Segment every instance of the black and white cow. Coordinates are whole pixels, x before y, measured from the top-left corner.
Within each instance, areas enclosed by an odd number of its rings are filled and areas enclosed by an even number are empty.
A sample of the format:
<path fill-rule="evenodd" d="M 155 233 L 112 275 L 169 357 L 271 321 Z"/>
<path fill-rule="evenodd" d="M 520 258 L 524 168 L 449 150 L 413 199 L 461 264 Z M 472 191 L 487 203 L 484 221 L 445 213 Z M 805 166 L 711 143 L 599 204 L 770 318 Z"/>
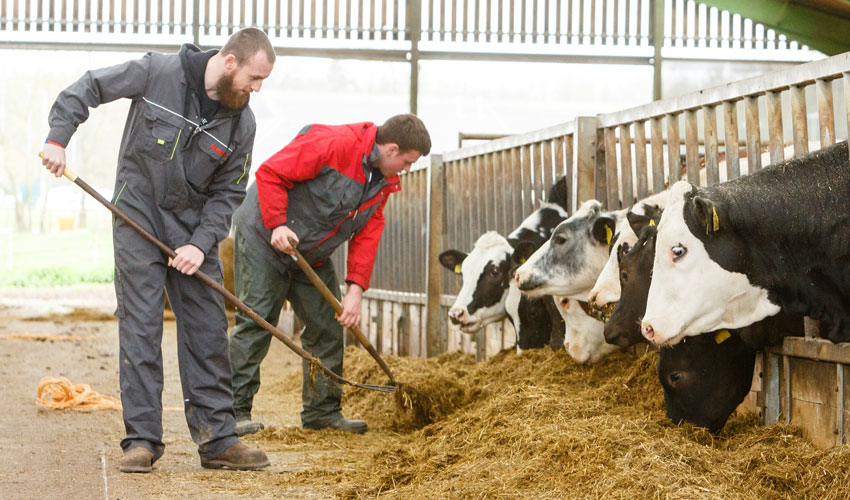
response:
<path fill-rule="evenodd" d="M 540 247 L 551 235 L 554 229 L 564 220 L 568 217 L 568 201 L 566 197 L 566 177 L 564 175 L 549 189 L 547 202 L 541 203 L 540 207 L 523 220 L 519 226 L 506 237 L 511 245 L 515 248 L 519 242 L 530 242 L 535 249 Z"/>
<path fill-rule="evenodd" d="M 449 270 L 462 276 L 463 283 L 454 304 L 449 311 L 449 317 L 452 323 L 459 326 L 461 331 L 470 334 L 489 324 L 503 320 L 506 316 L 505 304 L 509 285 L 511 257 L 514 249 L 503 236 L 494 231 L 488 231 L 477 240 L 469 254 L 453 249 L 442 252 L 439 257 L 440 263 Z"/>
<path fill-rule="evenodd" d="M 615 234 L 609 249 L 609 257 L 597 280 L 591 290 L 588 301 L 597 316 L 603 318 L 608 315 L 620 297 L 619 263 L 618 262 L 617 249 L 624 244 L 631 246 L 639 239 L 631 223 L 618 225 L 618 230 Z M 643 199 L 630 208 L 627 215 L 627 219 L 658 215 L 669 197 L 666 191 Z"/>
<path fill-rule="evenodd" d="M 690 337 L 675 345 L 660 347 L 657 368 L 658 377 L 664 391 L 667 416 L 675 423 L 688 422 L 718 432 L 731 414 L 749 393 L 752 381 L 756 352 L 766 346 L 779 344 L 784 336 L 803 334 L 802 317 L 780 314 L 739 330 L 721 330 Z M 644 312 L 655 250 L 657 227 L 644 220 L 631 222 L 634 229 L 638 229 L 640 237 L 633 247 L 623 243 L 619 248 L 622 293 L 612 315 L 605 325 L 605 340 L 623 347 L 641 341 L 640 319 Z M 641 221 L 646 227 L 639 228 Z"/>
<path fill-rule="evenodd" d="M 608 247 L 617 229 L 618 220 L 622 224 L 625 219 L 626 211 L 603 213 L 599 201 L 590 200 L 583 203 L 577 212 L 558 225 L 550 238 L 522 265 L 517 269 L 515 277 L 519 290 L 533 297 L 545 295 L 557 295 L 586 301 L 590 291 L 608 259 Z"/>
<path fill-rule="evenodd" d="M 561 312 L 587 315 L 583 309 L 577 306 L 586 301 L 590 291 L 607 259 L 609 244 L 617 228 L 618 221 L 622 224 L 625 219 L 626 211 L 603 213 L 599 201 L 592 200 L 583 203 L 579 210 L 556 228 L 549 240 L 545 243 L 522 265 L 517 269 L 515 277 L 517 288 L 527 295 L 534 297 L 552 295 Z M 596 361 L 616 349 L 604 342 L 602 321 L 577 316 L 575 320 L 580 320 L 581 329 L 565 330 L 565 346 L 577 362 Z"/>
<path fill-rule="evenodd" d="M 681 181 L 671 188 L 669 201 L 659 224 L 652 277 L 641 334 L 656 344 L 674 344 L 684 337 L 724 328 L 739 328 L 784 311 L 809 316 L 830 325 L 827 337 L 834 342 L 850 340 L 850 173 L 847 143 L 842 143 L 802 157 L 767 167 L 750 175 L 708 188 L 698 188 Z"/>
<path fill-rule="evenodd" d="M 494 231 L 483 234 L 468 255 L 458 250 L 447 250 L 440 255 L 440 261 L 443 266 L 454 272 L 462 275 L 463 284 L 455 302 L 449 312 L 449 319 L 465 333 L 473 333 L 487 324 L 502 320 L 507 316 L 517 331 L 517 350 L 543 347 L 550 342 L 559 349 L 562 342 L 562 329 L 560 317 L 554 307 L 546 301 L 523 297 L 507 279 L 512 269 L 512 257 L 517 244 L 531 245 L 535 249 L 548 237 L 557 225 L 567 217 L 566 204 L 566 180 L 563 176 L 549 189 L 548 200 L 524 220 L 506 239 Z"/>

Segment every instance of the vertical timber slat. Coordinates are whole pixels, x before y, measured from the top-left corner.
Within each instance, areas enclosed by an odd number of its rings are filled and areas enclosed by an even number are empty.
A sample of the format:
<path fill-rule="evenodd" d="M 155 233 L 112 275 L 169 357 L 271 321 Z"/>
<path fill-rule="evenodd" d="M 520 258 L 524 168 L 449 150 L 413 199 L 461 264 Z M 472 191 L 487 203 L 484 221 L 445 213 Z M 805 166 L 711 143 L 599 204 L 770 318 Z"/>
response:
<path fill-rule="evenodd" d="M 816 85 L 820 139 L 820 147 L 823 148 L 835 144 L 835 130 L 833 100 L 832 82 L 829 80 L 817 80 Z"/>
<path fill-rule="evenodd" d="M 806 98 L 804 86 L 791 86 L 792 129 L 794 146 L 794 158 L 800 157 L 808 153 L 808 128 L 806 110 Z"/>
<path fill-rule="evenodd" d="M 615 127 L 609 127 L 604 129 L 606 172 L 606 183 L 607 196 L 605 206 L 606 210 L 616 210 L 620 209 L 619 185 L 617 166 L 616 140 Z"/>
<path fill-rule="evenodd" d="M 687 177 L 688 182 L 697 185 L 699 184 L 699 147 L 697 115 L 696 110 L 688 110 L 684 112 L 685 126 L 686 165 Z"/>
<path fill-rule="evenodd" d="M 748 96 L 744 98 L 745 107 L 747 146 L 747 152 L 749 169 L 747 173 L 752 173 L 762 168 L 761 161 L 761 146 L 759 124 L 759 118 L 758 101 L 756 96 Z"/>
<path fill-rule="evenodd" d="M 681 179 L 680 137 L 679 134 L 679 119 L 677 114 L 666 114 L 667 124 L 668 162 L 668 170 L 669 182 L 671 186 Z"/>
<path fill-rule="evenodd" d="M 663 191 L 665 187 L 664 167 L 663 156 L 663 131 L 660 117 L 655 117 L 650 120 L 650 136 L 653 182 L 653 192 L 657 194 Z"/>
<path fill-rule="evenodd" d="M 716 106 L 704 106 L 702 109 L 703 113 L 705 148 L 705 155 L 706 179 L 709 186 L 719 183 L 718 158 L 718 148 Z"/>
<path fill-rule="evenodd" d="M 781 93 L 777 91 L 767 92 L 768 129 L 769 127 L 769 147 L 771 164 L 775 164 L 784 160 L 784 143 L 782 119 Z"/>
<path fill-rule="evenodd" d="M 725 150 L 727 170 L 727 180 L 731 180 L 740 177 L 740 166 L 738 146 L 737 102 L 733 101 L 723 101 L 724 119 Z"/>
<path fill-rule="evenodd" d="M 645 121 L 635 121 L 634 127 L 635 163 L 637 198 L 640 199 L 646 198 L 649 194 L 646 147 L 646 134 Z"/>
<path fill-rule="evenodd" d="M 635 201 L 635 197 L 633 185 L 632 172 L 631 147 L 630 124 L 626 124 L 619 127 L 620 137 L 619 141 L 620 147 L 620 161 L 622 180 L 622 202 L 624 208 L 634 205 Z"/>

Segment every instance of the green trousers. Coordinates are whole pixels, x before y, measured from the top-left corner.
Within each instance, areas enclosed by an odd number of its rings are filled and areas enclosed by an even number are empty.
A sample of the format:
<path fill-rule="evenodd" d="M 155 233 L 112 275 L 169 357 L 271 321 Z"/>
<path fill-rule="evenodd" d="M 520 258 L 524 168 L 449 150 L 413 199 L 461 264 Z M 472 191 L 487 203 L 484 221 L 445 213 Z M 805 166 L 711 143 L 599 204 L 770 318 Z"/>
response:
<path fill-rule="evenodd" d="M 282 274 L 236 232 L 234 252 L 234 283 L 236 296 L 272 325 L 277 325 L 284 300 L 290 301 L 296 315 L 303 321 L 306 327 L 301 336 L 302 347 L 335 373 L 342 375 L 344 343 L 342 326 L 336 321 L 334 311 L 299 268 Z M 230 332 L 230 359 L 232 368 L 234 411 L 237 420 L 250 418 L 253 399 L 260 386 L 260 364 L 268 352 L 272 336 L 251 319 L 241 313 L 237 313 L 235 326 Z M 302 402 L 301 425 L 314 425 L 335 420 L 340 412 L 341 387 L 320 373 L 315 373 L 315 383 L 311 379 L 309 365 L 303 360 Z M 332 261 L 327 261 L 322 265 L 313 269 L 339 300 L 339 287 Z"/>

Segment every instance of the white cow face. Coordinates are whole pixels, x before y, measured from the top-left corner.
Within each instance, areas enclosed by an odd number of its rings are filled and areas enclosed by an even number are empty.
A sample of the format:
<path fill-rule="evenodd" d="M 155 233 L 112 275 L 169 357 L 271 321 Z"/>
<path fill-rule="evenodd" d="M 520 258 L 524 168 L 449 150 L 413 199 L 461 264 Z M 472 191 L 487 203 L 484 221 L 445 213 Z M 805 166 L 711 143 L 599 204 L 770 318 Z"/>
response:
<path fill-rule="evenodd" d="M 633 215 L 655 217 L 666 203 L 668 195 L 665 191 L 646 198 L 638 202 L 628 213 L 629 221 L 628 225 L 617 220 L 617 232 L 612 243 L 609 248 L 609 258 L 590 292 L 589 301 L 594 309 L 602 310 L 607 305 L 612 305 L 619 301 L 621 291 L 619 277 L 619 266 L 617 256 L 617 250 L 624 243 L 631 247 L 637 242 L 638 238 L 634 230 L 631 219 Z"/>
<path fill-rule="evenodd" d="M 607 247 L 615 231 L 616 225 L 615 217 L 601 212 L 601 206 L 598 201 L 592 200 L 584 203 L 578 211 L 556 228 L 550 239 L 534 252 L 528 260 L 517 269 L 515 277 L 518 288 L 524 293 L 533 297 L 548 295 L 560 295 L 587 300 L 587 294 L 595 282 L 607 259 Z"/>
<path fill-rule="evenodd" d="M 701 200 L 692 194 L 693 186 L 681 180 L 671 188 L 669 201 L 659 223 L 652 278 L 641 333 L 654 344 L 675 344 L 684 337 L 725 328 L 740 328 L 779 312 L 779 307 L 767 300 L 767 290 L 751 285 L 745 274 L 727 271 L 709 256 L 705 243 L 696 237 L 686 222 L 686 218 L 708 223 L 707 232 L 717 232 L 708 238 L 719 238 L 723 236 L 722 212 L 714 221 L 715 208 L 706 200 Z M 729 245 L 734 245 L 730 238 Z"/>
<path fill-rule="evenodd" d="M 450 320 L 459 327 L 462 332 L 472 334 L 488 324 L 500 321 L 506 317 L 505 303 L 508 287 L 510 260 L 513 249 L 505 238 L 492 230 L 481 236 L 475 244 L 473 250 L 468 255 L 453 249 L 442 253 L 439 258 L 442 265 L 453 272 L 461 274 L 463 282 L 462 287 L 449 313 Z"/>
<path fill-rule="evenodd" d="M 610 249 L 608 259 L 590 293 L 589 300 L 592 306 L 600 309 L 609 304 L 613 304 L 619 301 L 621 291 L 619 277 L 619 266 L 617 256 L 617 250 L 621 245 L 626 244 L 631 248 L 638 239 L 636 234 L 628 224 L 617 224 L 621 228 L 615 236 Z"/>

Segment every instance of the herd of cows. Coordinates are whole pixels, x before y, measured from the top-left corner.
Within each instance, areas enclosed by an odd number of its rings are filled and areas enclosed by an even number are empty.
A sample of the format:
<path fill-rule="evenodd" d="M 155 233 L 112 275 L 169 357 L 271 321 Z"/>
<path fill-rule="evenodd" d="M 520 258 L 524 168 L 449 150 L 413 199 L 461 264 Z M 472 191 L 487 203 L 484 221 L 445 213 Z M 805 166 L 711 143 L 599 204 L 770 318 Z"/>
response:
<path fill-rule="evenodd" d="M 628 208 L 605 212 L 598 201 L 588 200 L 569 216 L 563 177 L 551 188 L 547 200 L 506 238 L 493 230 L 480 236 L 469 253 L 451 249 L 440 254 L 441 265 L 462 276 L 462 287 L 448 317 L 463 333 L 472 334 L 488 324 L 508 318 L 517 332 L 517 351 L 541 347 L 564 348 L 578 363 L 594 363 L 613 351 L 644 342 L 659 347 L 657 373 L 664 392 L 667 416 L 675 423 L 689 422 L 717 433 L 750 390 L 757 349 L 779 344 L 785 336 L 803 336 L 803 315 L 821 321 L 822 335 L 836 343 L 850 340 L 850 160 L 846 141 L 711 187 L 697 187 L 683 181 Z"/>

